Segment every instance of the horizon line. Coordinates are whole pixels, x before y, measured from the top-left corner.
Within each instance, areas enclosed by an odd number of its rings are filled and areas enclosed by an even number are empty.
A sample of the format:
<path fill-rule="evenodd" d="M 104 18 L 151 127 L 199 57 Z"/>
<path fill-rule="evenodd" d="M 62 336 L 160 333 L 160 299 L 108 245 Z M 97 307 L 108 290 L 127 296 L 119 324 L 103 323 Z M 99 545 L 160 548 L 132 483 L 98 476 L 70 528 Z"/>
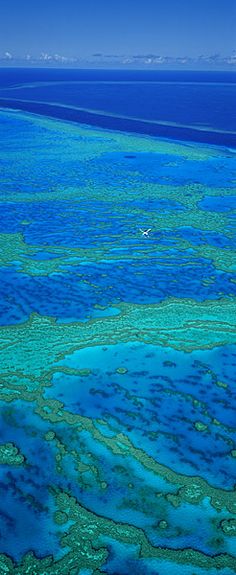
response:
<path fill-rule="evenodd" d="M 147 72 L 151 71 L 162 72 L 212 72 L 230 72 L 236 74 L 236 69 L 228 64 L 227 66 L 218 66 L 216 65 L 208 67 L 207 65 L 205 66 L 198 67 L 197 62 L 195 67 L 171 66 L 163 68 L 155 66 L 144 67 L 134 66 L 136 67 L 131 67 L 127 65 L 111 67 L 103 66 L 87 66 L 89 65 L 84 66 L 60 65 L 56 65 L 55 63 L 44 65 L 42 65 L 41 61 L 38 65 L 35 61 L 33 65 L 27 64 L 27 65 L 23 62 L 18 64 L 12 63 L 12 65 L 9 65 L 9 60 L 6 65 L 1 63 L 0 59 L 0 69 L 41 69 L 48 70 L 52 69 L 61 70 L 76 70 L 105 71 L 140 71 Z"/>

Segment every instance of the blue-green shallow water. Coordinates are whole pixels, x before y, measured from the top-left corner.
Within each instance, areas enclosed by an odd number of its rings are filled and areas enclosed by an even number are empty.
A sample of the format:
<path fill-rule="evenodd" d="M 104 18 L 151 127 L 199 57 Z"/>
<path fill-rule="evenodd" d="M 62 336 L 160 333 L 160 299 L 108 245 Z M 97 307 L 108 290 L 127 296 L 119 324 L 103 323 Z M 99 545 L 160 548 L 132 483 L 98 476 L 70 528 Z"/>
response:
<path fill-rule="evenodd" d="M 235 572 L 236 493 L 235 489 L 235 373 L 236 369 L 234 224 L 235 220 L 235 153 L 227 149 L 103 131 L 5 110 L 0 115 L 1 173 L 0 267 L 1 422 L 1 550 L 0 563 L 4 573 L 35 573 L 83 575 L 105 573 L 113 575 L 144 574 L 231 574 Z M 139 228 L 152 227 L 150 238 L 143 238 Z"/>
<path fill-rule="evenodd" d="M 108 421 L 114 432 L 125 432 L 135 446 L 142 445 L 146 452 L 162 463 L 178 472 L 192 475 L 199 474 L 212 484 L 220 487 L 234 488 L 234 463 L 230 454 L 230 443 L 233 447 L 236 437 L 232 429 L 231 435 L 232 445 L 227 431 L 218 433 L 218 425 L 213 423 L 214 419 L 220 420 L 223 425 L 234 428 L 235 420 L 234 404 L 230 403 L 232 395 L 230 389 L 234 384 L 234 378 L 230 376 L 229 369 L 232 357 L 236 363 L 236 347 L 212 350 L 207 352 L 184 353 L 136 343 L 131 345 L 120 344 L 101 348 L 97 347 L 79 351 L 59 363 L 61 365 L 73 366 L 80 365 L 82 369 L 90 368 L 91 372 L 86 378 L 86 388 L 81 377 L 62 374 L 58 371 L 54 376 L 51 387 L 46 390 L 45 396 L 60 400 L 69 411 Z M 201 412 L 201 419 L 207 427 L 205 432 L 200 435 L 194 426 Z M 216 382 L 223 380 L 230 386 L 226 389 L 218 387 Z M 128 371 L 121 376 L 117 370 L 120 366 Z M 222 457 L 225 453 L 224 467 L 222 467 Z M 211 414 L 207 410 L 207 405 L 211 405 Z M 194 400 L 200 401 L 200 405 L 195 405 Z M 222 402 L 226 410 L 222 414 Z"/>

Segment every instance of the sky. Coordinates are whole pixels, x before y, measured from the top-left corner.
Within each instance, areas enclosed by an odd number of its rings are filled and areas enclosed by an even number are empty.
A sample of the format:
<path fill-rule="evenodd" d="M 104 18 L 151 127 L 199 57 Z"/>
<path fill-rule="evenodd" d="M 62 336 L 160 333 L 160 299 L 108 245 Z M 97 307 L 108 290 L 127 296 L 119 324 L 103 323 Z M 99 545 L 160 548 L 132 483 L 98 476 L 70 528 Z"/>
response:
<path fill-rule="evenodd" d="M 36 58 L 42 53 L 49 54 L 59 54 L 68 58 L 79 57 L 87 59 L 94 54 L 117 55 L 167 55 L 175 57 L 194 57 L 211 54 L 231 55 L 236 48 L 236 0 L 36 0 L 0 0 L 0 59 L 5 54 L 18 58 L 24 57 L 29 54 Z"/>

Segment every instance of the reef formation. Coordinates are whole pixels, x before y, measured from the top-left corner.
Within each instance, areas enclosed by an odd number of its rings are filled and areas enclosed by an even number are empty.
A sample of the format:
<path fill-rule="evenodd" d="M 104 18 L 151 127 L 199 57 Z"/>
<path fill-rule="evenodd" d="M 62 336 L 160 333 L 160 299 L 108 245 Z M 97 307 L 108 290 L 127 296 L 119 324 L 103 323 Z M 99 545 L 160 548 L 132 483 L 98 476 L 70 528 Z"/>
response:
<path fill-rule="evenodd" d="M 123 575 L 134 574 L 231 575 L 236 572 L 236 495 L 234 477 L 236 450 L 235 415 L 235 368 L 236 362 L 234 224 L 235 218 L 234 153 L 226 148 L 160 140 L 152 138 L 99 130 L 12 111 L 2 111 L 0 134 L 2 157 L 0 181 L 0 269 L 1 427 L 0 464 L 2 484 L 0 570 L 5 575 Z M 150 236 L 146 239 L 138 230 L 150 226 Z"/>

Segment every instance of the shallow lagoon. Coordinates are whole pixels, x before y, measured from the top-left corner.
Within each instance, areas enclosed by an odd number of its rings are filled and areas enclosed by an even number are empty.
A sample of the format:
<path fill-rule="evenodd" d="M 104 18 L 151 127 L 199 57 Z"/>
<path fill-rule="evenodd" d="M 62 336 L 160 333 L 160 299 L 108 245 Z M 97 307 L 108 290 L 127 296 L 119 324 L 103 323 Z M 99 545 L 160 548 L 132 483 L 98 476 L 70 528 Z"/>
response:
<path fill-rule="evenodd" d="M 25 573 L 29 565 L 29 572 L 89 574 L 168 573 L 233 575 L 235 560 L 235 510 L 234 472 L 236 451 L 234 414 L 236 399 L 234 385 L 236 358 L 234 317 L 235 275 L 233 221 L 234 214 L 233 177 L 234 154 L 223 148 L 156 140 L 151 138 L 98 130 L 11 111 L 2 112 L 0 137 L 4 143 L 1 165 L 1 330 L 1 375 L 2 415 L 1 480 L 5 494 L 2 504 L 1 545 L 3 572 Z M 143 238 L 138 228 L 152 227 L 150 238 Z M 19 569 L 10 561 L 21 561 Z"/>

